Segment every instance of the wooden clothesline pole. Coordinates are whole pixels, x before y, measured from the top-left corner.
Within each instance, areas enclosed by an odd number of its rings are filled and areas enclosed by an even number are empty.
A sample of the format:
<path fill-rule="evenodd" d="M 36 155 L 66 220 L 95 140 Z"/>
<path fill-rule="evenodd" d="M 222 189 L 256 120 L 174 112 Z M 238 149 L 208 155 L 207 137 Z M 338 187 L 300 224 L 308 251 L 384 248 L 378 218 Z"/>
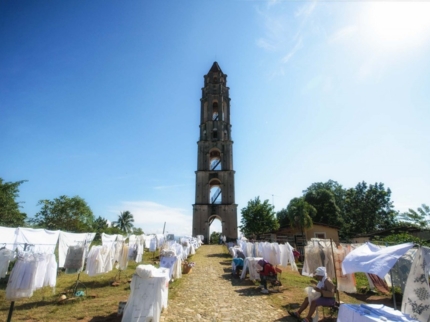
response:
<path fill-rule="evenodd" d="M 330 239 L 331 248 L 332 252 L 333 263 L 334 267 L 334 271 L 336 282 L 336 293 L 338 302 L 340 302 L 340 294 L 338 288 L 339 282 L 337 278 L 336 267 L 335 259 L 334 254 L 333 245 L 333 241 L 334 240 Z"/>

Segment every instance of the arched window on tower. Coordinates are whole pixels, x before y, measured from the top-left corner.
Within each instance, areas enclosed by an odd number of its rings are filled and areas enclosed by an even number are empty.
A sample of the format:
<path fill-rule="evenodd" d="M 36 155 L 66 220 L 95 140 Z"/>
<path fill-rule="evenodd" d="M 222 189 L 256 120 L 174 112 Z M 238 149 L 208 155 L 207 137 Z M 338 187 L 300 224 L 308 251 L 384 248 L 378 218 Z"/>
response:
<path fill-rule="evenodd" d="M 210 180 L 209 186 L 210 184 L 210 203 L 213 204 L 221 204 L 222 202 L 222 197 L 221 184 L 219 180 L 215 179 L 211 181 Z"/>
<path fill-rule="evenodd" d="M 213 112 L 213 116 L 212 119 L 214 120 L 218 120 L 218 103 L 216 102 L 213 103 L 213 109 L 212 107 Z"/>
<path fill-rule="evenodd" d="M 218 139 L 218 133 L 217 128 L 214 128 L 212 132 L 212 135 L 213 139 Z"/>
<path fill-rule="evenodd" d="M 216 150 L 212 150 L 210 153 L 210 158 L 209 156 L 210 162 L 210 170 L 213 171 L 218 171 L 222 169 L 221 158 L 221 156 L 220 151 Z"/>

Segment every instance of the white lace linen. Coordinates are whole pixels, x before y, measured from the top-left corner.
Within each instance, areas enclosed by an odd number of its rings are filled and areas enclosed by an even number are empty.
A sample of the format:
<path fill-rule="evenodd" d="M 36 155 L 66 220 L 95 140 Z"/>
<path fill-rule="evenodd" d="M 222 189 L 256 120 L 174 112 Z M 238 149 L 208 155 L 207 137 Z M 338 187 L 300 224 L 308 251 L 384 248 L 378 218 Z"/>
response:
<path fill-rule="evenodd" d="M 283 245 L 279 245 L 280 251 L 281 252 L 280 256 L 281 260 L 280 261 L 280 265 L 283 267 L 287 267 L 289 263 L 290 264 L 293 271 L 298 271 L 297 265 L 296 265 L 294 256 L 293 252 L 293 248 L 287 241 L 287 243 Z"/>
<path fill-rule="evenodd" d="M 111 271 L 113 268 L 112 264 L 112 260 L 113 254 L 112 256 L 113 249 L 108 244 L 103 246 L 92 246 L 88 255 L 86 267 L 85 271 L 89 276 L 93 276 Z"/>
<path fill-rule="evenodd" d="M 58 262 L 59 267 L 64 267 L 64 265 L 68 251 L 68 248 L 72 246 L 81 246 L 85 245 L 85 255 L 87 254 L 90 248 L 90 245 L 93 240 L 95 236 L 95 233 L 73 233 L 60 231 L 59 235 Z"/>
<path fill-rule="evenodd" d="M 8 269 L 10 261 L 14 259 L 15 257 L 15 252 L 9 249 L 4 248 L 6 249 L 0 249 L 0 278 L 4 278 L 6 276 Z"/>
<path fill-rule="evenodd" d="M 327 272 L 327 276 L 331 278 L 331 279 L 335 278 L 335 272 L 333 264 L 333 258 L 332 254 L 331 243 L 333 243 L 333 248 L 337 246 L 330 239 L 316 239 L 314 238 L 309 241 L 307 246 L 304 247 L 305 253 L 305 260 L 303 266 L 302 275 L 308 276 L 312 276 L 314 272 L 317 267 L 326 267 Z"/>
<path fill-rule="evenodd" d="M 154 322 L 159 322 L 162 309 L 167 307 L 169 274 L 167 270 L 162 268 L 157 269 L 151 265 L 139 265 L 136 269 L 136 273 L 133 277 L 130 285 L 131 293 L 124 310 L 122 321 L 125 322 L 145 322 L 149 321 Z"/>
<path fill-rule="evenodd" d="M 114 245 L 119 235 L 116 234 L 112 235 L 107 234 L 103 233 L 102 233 L 101 237 L 102 241 L 102 245 Z"/>
<path fill-rule="evenodd" d="M 356 293 L 356 287 L 355 278 L 353 274 L 343 274 L 342 269 L 342 263 L 344 259 L 347 255 L 352 250 L 350 245 L 341 244 L 333 250 L 334 254 L 336 274 L 337 286 L 338 291 L 341 291 L 351 293 Z"/>
<path fill-rule="evenodd" d="M 16 242 L 16 232 L 17 228 L 5 227 L 0 226 L 0 245 L 3 244 L 5 248 L 10 250 L 12 251 L 16 249 L 15 240 Z"/>
<path fill-rule="evenodd" d="M 33 253 L 42 253 L 53 254 L 55 250 L 59 237 L 60 230 L 53 231 L 42 229 L 22 228 L 20 227 L 15 230 L 17 235 L 15 241 L 16 245 L 20 251 L 26 251 L 25 244 L 33 245 L 31 249 Z"/>
<path fill-rule="evenodd" d="M 128 263 L 129 246 L 123 242 L 118 262 L 118 269 L 123 270 L 127 269 Z"/>
<path fill-rule="evenodd" d="M 241 279 L 245 279 L 247 271 L 249 271 L 249 279 L 252 280 L 260 280 L 260 277 L 258 269 L 259 268 L 258 263 L 258 261 L 264 259 L 261 257 L 247 257 L 244 261 L 244 265 L 242 270 Z"/>
<path fill-rule="evenodd" d="M 138 241 L 138 248 L 136 262 L 139 263 L 142 261 L 143 253 L 144 255 L 144 250 L 145 242 L 144 235 L 141 235 L 137 237 Z"/>
<path fill-rule="evenodd" d="M 430 248 L 426 247 L 421 247 L 417 251 L 407 280 L 402 302 L 401 311 L 420 321 L 430 321 L 430 294 L 429 277 L 428 273 L 430 268 Z"/>
<path fill-rule="evenodd" d="M 175 262 L 176 264 L 177 260 L 176 256 L 174 257 L 161 257 L 160 262 L 160 267 L 167 268 L 169 271 L 169 278 L 172 278 L 174 270 Z"/>
<path fill-rule="evenodd" d="M 23 253 L 19 255 L 11 272 L 6 289 L 6 300 L 13 301 L 31 297 L 36 289 L 46 286 L 55 287 L 56 283 L 57 263 L 54 254 L 41 254 Z"/>
<path fill-rule="evenodd" d="M 342 270 L 344 274 L 359 272 L 363 272 L 375 274 L 384 279 L 384 277 L 394 265 L 400 257 L 404 255 L 409 249 L 413 247 L 413 243 L 408 243 L 387 247 L 382 249 L 368 242 L 354 250 L 346 256 L 342 263 Z"/>

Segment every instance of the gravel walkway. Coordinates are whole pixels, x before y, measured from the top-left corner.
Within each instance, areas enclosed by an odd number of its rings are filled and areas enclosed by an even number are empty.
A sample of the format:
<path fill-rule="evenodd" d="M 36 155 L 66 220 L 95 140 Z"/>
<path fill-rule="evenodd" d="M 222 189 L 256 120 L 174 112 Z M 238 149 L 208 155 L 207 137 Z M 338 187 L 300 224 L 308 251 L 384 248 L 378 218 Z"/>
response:
<path fill-rule="evenodd" d="M 229 321 L 233 322 L 240 321 L 260 322 L 277 321 L 298 321 L 287 316 L 286 312 L 280 309 L 276 309 L 269 304 L 268 297 L 276 294 L 262 294 L 257 285 L 247 279 L 241 280 L 231 275 L 231 258 L 224 246 L 216 245 L 202 245 L 191 259 L 196 265 L 189 274 L 183 276 L 183 283 L 178 286 L 178 295 L 173 299 L 169 300 L 168 308 L 161 316 L 161 321 L 166 322 L 170 321 L 181 322 L 202 321 L 219 322 Z"/>

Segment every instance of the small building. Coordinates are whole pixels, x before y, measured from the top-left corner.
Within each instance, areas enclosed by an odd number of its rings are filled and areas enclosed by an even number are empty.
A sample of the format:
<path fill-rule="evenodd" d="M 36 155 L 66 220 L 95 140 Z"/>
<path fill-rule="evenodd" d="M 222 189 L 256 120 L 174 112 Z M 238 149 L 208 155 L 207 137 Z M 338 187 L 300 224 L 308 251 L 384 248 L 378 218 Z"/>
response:
<path fill-rule="evenodd" d="M 312 228 L 306 229 L 304 233 L 306 241 L 313 238 L 326 239 L 332 239 L 334 242 L 339 243 L 339 236 L 338 234 L 339 228 L 334 226 L 329 225 L 320 223 L 313 223 Z M 291 236 L 297 236 L 303 238 L 303 237 L 299 229 L 288 227 L 284 227 L 273 233 L 277 236 L 276 239 L 281 239 L 285 236 L 289 236 L 291 241 Z"/>

